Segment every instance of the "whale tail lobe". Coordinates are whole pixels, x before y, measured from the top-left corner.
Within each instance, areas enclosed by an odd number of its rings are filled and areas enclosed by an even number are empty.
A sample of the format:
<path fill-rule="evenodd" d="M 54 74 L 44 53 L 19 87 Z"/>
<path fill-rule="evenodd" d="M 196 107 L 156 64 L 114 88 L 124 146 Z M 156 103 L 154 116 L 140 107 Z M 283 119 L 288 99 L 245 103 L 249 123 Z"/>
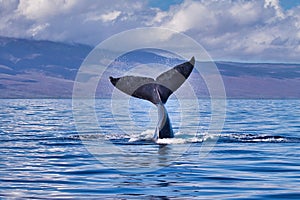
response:
<path fill-rule="evenodd" d="M 117 88 L 123 92 L 131 96 L 142 99 L 147 100 L 153 103 L 153 104 L 166 103 L 170 95 L 178 89 L 185 81 L 191 73 L 194 67 L 195 60 L 193 56 L 190 61 L 180 64 L 169 70 L 161 74 L 155 79 L 147 77 L 131 76 L 126 76 L 117 78 L 109 77 L 112 84 Z"/>
<path fill-rule="evenodd" d="M 147 77 L 131 76 L 126 76 L 117 78 L 109 77 L 112 84 L 117 88 L 123 92 L 131 96 L 149 101 L 156 105 L 158 109 L 158 122 L 156 130 L 155 129 L 154 139 L 161 138 L 173 138 L 174 136 L 170 120 L 166 109 L 164 105 L 167 101 L 170 95 L 178 89 L 185 81 L 191 73 L 194 67 L 195 61 L 193 56 L 190 61 L 180 64 L 169 70 L 161 74 L 155 79 Z"/>

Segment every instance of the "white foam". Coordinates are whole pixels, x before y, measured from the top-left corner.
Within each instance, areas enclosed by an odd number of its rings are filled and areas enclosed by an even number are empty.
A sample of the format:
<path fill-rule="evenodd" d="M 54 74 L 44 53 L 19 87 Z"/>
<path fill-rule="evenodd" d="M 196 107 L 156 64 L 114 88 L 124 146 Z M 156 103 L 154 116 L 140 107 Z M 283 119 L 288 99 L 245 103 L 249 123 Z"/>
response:
<path fill-rule="evenodd" d="M 129 142 L 133 142 L 145 140 L 153 140 L 154 131 L 152 130 L 145 130 L 147 131 L 143 131 L 141 134 L 131 135 L 131 136 L 129 140 Z"/>
<path fill-rule="evenodd" d="M 182 144 L 189 143 L 202 142 L 203 140 L 202 138 L 198 138 L 194 136 L 189 136 L 187 137 L 187 135 L 180 132 L 178 132 L 174 134 L 176 136 L 173 138 L 169 138 L 159 139 L 155 142 L 158 144 Z M 146 141 L 153 141 L 154 130 L 145 130 L 147 131 L 143 131 L 141 134 L 133 135 L 130 137 L 129 142 Z M 186 137 L 184 137 L 185 135 Z"/>
<path fill-rule="evenodd" d="M 198 136 L 187 134 L 180 132 L 176 132 L 174 138 L 169 138 L 159 139 L 155 142 L 158 144 L 176 144 L 197 143 L 201 143 L 206 141 L 215 140 L 219 140 L 227 142 L 284 142 L 288 142 L 293 140 L 283 137 L 279 137 L 262 134 L 253 135 L 249 134 L 210 134 L 204 133 Z M 109 134 L 105 135 L 99 134 L 86 134 L 71 136 L 68 138 L 75 139 L 79 139 L 87 141 L 89 140 L 93 141 L 94 140 L 105 140 L 124 139 L 128 140 L 129 143 L 141 141 L 154 141 L 153 137 L 155 130 L 146 130 L 140 133 L 136 134 L 126 134 L 122 133 L 116 134 Z"/>
<path fill-rule="evenodd" d="M 169 138 L 159 139 L 155 142 L 158 144 L 182 144 L 191 143 L 202 142 L 203 140 L 199 138 L 194 137 L 192 138 L 186 138 L 188 139 L 180 138 Z"/>

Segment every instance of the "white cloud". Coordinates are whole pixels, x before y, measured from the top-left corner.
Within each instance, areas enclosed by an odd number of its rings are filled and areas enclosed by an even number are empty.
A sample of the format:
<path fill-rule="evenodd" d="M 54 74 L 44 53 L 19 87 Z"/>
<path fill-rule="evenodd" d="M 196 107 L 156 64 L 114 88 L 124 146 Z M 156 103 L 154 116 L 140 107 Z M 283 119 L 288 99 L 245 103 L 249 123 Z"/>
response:
<path fill-rule="evenodd" d="M 269 6 L 274 8 L 276 10 L 276 14 L 280 17 L 284 17 L 284 15 L 280 6 L 279 0 L 265 0 L 265 2 L 264 7 L 266 8 L 270 7 Z"/>
<path fill-rule="evenodd" d="M 34 26 L 31 27 L 28 31 L 32 37 L 34 37 L 40 32 L 41 32 L 46 29 L 49 25 L 49 23 L 44 23 L 46 24 L 41 24 Z"/>
<path fill-rule="evenodd" d="M 168 12 L 163 12 L 156 8 L 153 8 L 154 12 L 155 10 L 155 15 L 149 22 L 145 22 L 147 23 L 145 24 L 150 26 L 157 23 L 162 23 L 165 18 L 168 17 Z"/>
<path fill-rule="evenodd" d="M 104 14 L 95 13 L 91 13 L 91 15 L 87 17 L 87 20 L 86 18 L 85 22 L 94 21 L 110 22 L 114 22 L 121 14 L 123 12 L 115 10 Z"/>
<path fill-rule="evenodd" d="M 75 0 L 50 0 L 52 1 L 46 0 L 21 0 L 18 6 L 17 12 L 22 15 L 29 19 L 37 20 L 39 21 L 45 18 L 48 18 L 57 15 L 65 13 L 72 10 L 72 9 L 78 2 Z"/>
<path fill-rule="evenodd" d="M 194 2 L 186 1 L 179 9 L 177 8 L 173 10 L 170 14 L 173 15 L 172 19 L 164 24 L 163 25 L 169 28 L 171 28 L 175 29 L 179 31 L 186 31 L 193 28 L 197 28 L 196 24 L 200 25 L 200 23 L 202 27 L 212 26 L 216 23 L 214 15 L 214 13 L 203 5 L 202 3 L 198 2 Z"/>
<path fill-rule="evenodd" d="M 136 0 L 125 1 L 113 0 L 92 0 L 88 1 L 76 0 L 36 0 L 0 1 L 0 35 L 4 36 L 52 40 L 84 43 L 91 44 L 96 44 L 113 34 L 132 28 L 143 26 L 148 17 L 145 15 L 146 1 Z"/>
<path fill-rule="evenodd" d="M 0 35 L 4 36 L 52 40 L 85 43 L 95 45 L 112 35 L 133 28 L 151 26 L 167 27 L 187 34 L 204 46 L 215 59 L 261 60 L 265 61 L 272 60 L 300 62 L 300 18 L 300 7 L 288 10 L 284 10 L 280 7 L 279 0 L 201 0 L 197 1 L 191 0 L 186 0 L 180 4 L 172 5 L 169 10 L 161 10 L 157 8 L 149 8 L 147 0 L 92 0 L 88 1 L 76 0 L 0 0 Z"/>
<path fill-rule="evenodd" d="M 108 13 L 107 13 L 100 16 L 102 21 L 104 22 L 108 22 L 113 21 L 118 17 L 120 16 L 121 12 L 119 11 L 113 11 Z"/>
<path fill-rule="evenodd" d="M 254 0 L 250 1 L 242 0 L 237 1 L 233 0 L 221 1 L 197 1 L 187 0 L 182 4 L 168 11 L 168 17 L 163 22 L 155 24 L 162 26 L 172 28 L 186 33 L 191 36 L 204 46 L 215 59 L 228 59 L 251 60 L 269 61 L 284 60 L 289 60 L 299 62 L 300 60 L 298 56 L 300 53 L 297 49 L 300 43 L 299 36 L 300 28 L 299 30 L 300 13 L 299 9 L 290 10 L 284 13 L 280 7 L 278 0 Z"/>

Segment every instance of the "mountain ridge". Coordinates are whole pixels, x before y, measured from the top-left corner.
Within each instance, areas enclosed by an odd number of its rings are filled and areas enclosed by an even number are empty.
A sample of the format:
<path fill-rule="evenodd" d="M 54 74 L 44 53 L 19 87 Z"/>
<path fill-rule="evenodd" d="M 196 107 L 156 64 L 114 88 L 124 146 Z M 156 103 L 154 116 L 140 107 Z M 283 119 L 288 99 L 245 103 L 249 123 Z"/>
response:
<path fill-rule="evenodd" d="M 0 98 L 72 98 L 73 85 L 78 69 L 88 54 L 92 51 L 93 47 L 86 45 L 74 43 L 73 44 L 43 40 L 36 40 L 12 38 L 0 37 Z M 300 64 L 284 63 L 257 63 L 226 61 L 217 61 L 216 64 L 222 76 L 228 98 L 300 98 Z M 109 68 L 119 70 L 120 73 L 125 70 L 124 66 L 134 64 L 146 64 L 151 61 L 164 63 L 168 62 L 170 66 L 177 64 L 183 60 L 169 57 L 166 54 L 160 54 L 154 51 L 141 51 L 134 54 L 129 53 L 125 55 L 126 59 L 116 59 L 120 62 L 113 63 Z M 191 77 L 191 82 L 195 89 L 198 97 L 209 97 L 208 91 L 205 88 L 205 83 L 199 83 L 198 79 Z M 96 97 L 110 98 L 112 87 L 106 83 L 101 87 L 105 90 L 99 90 Z M 196 63 L 201 65 L 201 62 Z"/>

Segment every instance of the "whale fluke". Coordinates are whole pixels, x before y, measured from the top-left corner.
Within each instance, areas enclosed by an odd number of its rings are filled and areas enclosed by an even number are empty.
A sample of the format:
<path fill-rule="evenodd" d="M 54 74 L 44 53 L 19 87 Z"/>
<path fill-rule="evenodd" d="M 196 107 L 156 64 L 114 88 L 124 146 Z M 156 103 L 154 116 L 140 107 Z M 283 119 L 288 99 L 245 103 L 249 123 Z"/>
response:
<path fill-rule="evenodd" d="M 189 61 L 176 66 L 169 70 L 161 74 L 155 79 L 149 77 L 129 76 L 120 77 L 116 78 L 110 77 L 109 78 L 112 84 L 117 88 L 123 92 L 131 96 L 142 99 L 150 101 L 158 107 L 159 117 L 158 127 L 156 133 L 155 137 L 164 138 L 169 138 L 173 137 L 173 133 L 167 111 L 164 105 L 167 101 L 170 95 L 178 89 L 185 81 L 189 77 L 194 67 L 195 63 L 195 59 L 193 56 Z"/>
<path fill-rule="evenodd" d="M 190 75 L 194 67 L 195 61 L 194 57 L 192 57 L 190 61 L 176 66 L 173 68 L 163 73 L 156 78 L 156 81 L 159 86 L 159 92 L 161 96 L 161 99 L 162 103 L 166 103 L 168 97 L 180 87 Z"/>
<path fill-rule="evenodd" d="M 171 69 L 159 75 L 155 80 L 152 78 L 147 77 L 131 76 L 126 76 L 117 78 L 109 77 L 112 84 L 117 88 L 123 92 L 134 97 L 147 100 L 153 103 L 153 104 L 157 104 L 161 102 L 166 103 L 169 96 L 179 88 L 189 76 L 192 71 L 194 67 L 195 61 L 194 57 L 192 57 L 191 60 L 182 64 L 178 65 Z"/>

